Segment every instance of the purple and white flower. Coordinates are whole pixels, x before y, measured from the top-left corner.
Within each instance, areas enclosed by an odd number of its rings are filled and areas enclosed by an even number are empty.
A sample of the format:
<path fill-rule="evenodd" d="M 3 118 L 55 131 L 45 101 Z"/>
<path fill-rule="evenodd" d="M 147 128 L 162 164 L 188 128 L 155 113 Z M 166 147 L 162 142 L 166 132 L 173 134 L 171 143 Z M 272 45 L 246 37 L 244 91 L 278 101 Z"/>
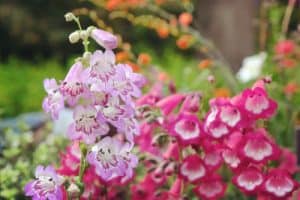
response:
<path fill-rule="evenodd" d="M 51 166 L 44 167 L 39 165 L 36 169 L 35 174 L 35 180 L 29 182 L 24 188 L 25 194 L 26 196 L 30 196 L 35 200 L 61 200 L 63 199 L 63 195 L 61 186 L 63 183 L 63 178 L 56 173 L 55 169 Z"/>
<path fill-rule="evenodd" d="M 138 161 L 137 157 L 130 153 L 131 148 L 127 143 L 123 143 L 119 140 L 115 138 L 109 137 L 105 137 L 100 141 L 92 147 L 91 151 L 87 157 L 88 162 L 95 167 L 97 173 L 103 180 L 108 181 L 114 178 L 127 176 L 130 178 L 133 174 L 133 170 L 137 165 Z"/>

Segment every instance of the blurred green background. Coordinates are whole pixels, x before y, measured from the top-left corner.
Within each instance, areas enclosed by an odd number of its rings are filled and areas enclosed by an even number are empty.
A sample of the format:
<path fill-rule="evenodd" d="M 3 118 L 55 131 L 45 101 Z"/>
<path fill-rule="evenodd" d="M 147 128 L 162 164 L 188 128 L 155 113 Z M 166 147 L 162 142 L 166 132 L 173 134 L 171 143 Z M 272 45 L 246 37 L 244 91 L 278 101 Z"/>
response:
<path fill-rule="evenodd" d="M 76 56 L 80 55 L 82 46 L 78 44 L 73 45 L 68 42 L 68 34 L 76 28 L 74 24 L 65 22 L 63 14 L 76 8 L 96 8 L 90 1 L 77 0 L 73 1 L 49 0 L 5 0 L 0 2 L 0 117 L 6 117 L 15 116 L 21 113 L 41 110 L 41 103 L 45 94 L 42 83 L 43 79 L 51 77 L 61 80 Z M 247 0 L 242 3 L 235 1 L 228 2 L 220 1 L 211 2 L 207 0 L 192 1 L 192 7 L 186 8 L 167 6 L 166 9 L 177 15 L 184 11 L 192 12 L 194 19 L 192 26 L 207 38 L 214 42 L 231 66 L 233 71 L 237 71 L 241 64 L 244 57 L 251 55 L 260 50 L 265 50 L 272 54 L 274 44 L 278 39 L 282 20 L 286 6 L 286 1 L 252 0 Z M 154 31 L 140 26 L 134 27 L 124 20 L 111 21 L 105 17 L 106 11 L 101 10 L 99 15 L 104 17 L 108 24 L 124 37 L 124 40 L 130 43 L 134 53 L 146 52 L 151 55 L 153 63 L 161 67 L 168 72 L 178 87 L 184 90 L 204 89 L 206 85 L 202 83 L 210 73 L 204 72 L 201 76 L 197 66 L 202 56 L 193 50 L 181 51 L 176 45 L 176 39 L 171 37 L 167 39 L 160 39 Z M 268 34 L 266 43 L 262 48 L 259 41 L 260 20 L 268 20 Z M 289 26 L 289 32 L 296 30 L 300 13 L 297 5 L 297 11 L 293 13 L 291 22 Z M 263 17 L 260 13 L 263 3 L 272 5 Z M 94 23 L 87 17 L 81 17 L 82 24 L 87 25 Z M 208 9 L 213 12 L 207 13 L 203 11 Z M 248 14 L 242 10 L 248 9 Z M 224 23 L 222 27 L 219 22 Z M 241 84 L 239 88 L 245 87 Z M 221 80 L 218 85 L 221 86 Z"/>

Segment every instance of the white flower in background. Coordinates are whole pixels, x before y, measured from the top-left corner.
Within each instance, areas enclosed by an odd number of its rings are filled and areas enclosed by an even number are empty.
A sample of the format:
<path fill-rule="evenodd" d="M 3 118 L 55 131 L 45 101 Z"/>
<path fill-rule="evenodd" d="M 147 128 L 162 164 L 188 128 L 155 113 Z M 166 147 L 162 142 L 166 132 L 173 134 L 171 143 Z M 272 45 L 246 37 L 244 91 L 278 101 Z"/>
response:
<path fill-rule="evenodd" d="M 266 52 L 260 52 L 260 53 L 244 58 L 243 62 L 241 67 L 237 74 L 237 77 L 239 81 L 244 82 L 244 83 L 257 78 L 261 73 L 264 61 L 265 61 L 267 56 Z"/>

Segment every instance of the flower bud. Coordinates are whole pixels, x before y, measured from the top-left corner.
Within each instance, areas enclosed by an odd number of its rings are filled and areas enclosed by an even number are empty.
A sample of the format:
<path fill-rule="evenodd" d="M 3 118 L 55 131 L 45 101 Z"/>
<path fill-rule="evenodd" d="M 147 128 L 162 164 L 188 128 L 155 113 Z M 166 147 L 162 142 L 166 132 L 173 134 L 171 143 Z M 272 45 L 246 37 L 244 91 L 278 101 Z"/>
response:
<path fill-rule="evenodd" d="M 64 15 L 66 21 L 69 22 L 73 21 L 76 17 L 75 16 L 72 12 L 69 12 Z"/>
<path fill-rule="evenodd" d="M 70 183 L 72 184 L 68 187 L 67 192 L 68 192 L 70 197 L 74 198 L 79 197 L 80 191 L 79 187 L 75 184 L 74 183 Z"/>
<path fill-rule="evenodd" d="M 92 32 L 96 27 L 92 26 L 89 26 L 86 30 L 89 36 L 90 36 Z"/>
<path fill-rule="evenodd" d="M 70 43 L 77 43 L 79 41 L 80 37 L 80 32 L 78 31 L 74 31 L 76 32 L 72 32 L 69 36 L 69 39 Z"/>
<path fill-rule="evenodd" d="M 87 39 L 89 36 L 87 31 L 83 30 L 81 31 L 80 32 L 80 38 L 83 40 Z"/>

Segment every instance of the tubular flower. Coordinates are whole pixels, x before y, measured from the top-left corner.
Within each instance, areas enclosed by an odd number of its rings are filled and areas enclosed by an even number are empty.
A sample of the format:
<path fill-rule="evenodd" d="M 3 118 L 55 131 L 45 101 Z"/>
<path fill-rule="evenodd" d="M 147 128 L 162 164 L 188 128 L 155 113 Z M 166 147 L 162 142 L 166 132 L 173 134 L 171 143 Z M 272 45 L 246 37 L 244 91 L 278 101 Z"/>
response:
<path fill-rule="evenodd" d="M 203 179 L 207 174 L 207 169 L 202 160 L 198 155 L 194 154 L 195 155 L 190 155 L 184 159 L 180 167 L 180 175 L 186 180 L 192 183 L 196 183 L 200 181 L 199 180 Z"/>
<path fill-rule="evenodd" d="M 102 30 L 100 29 L 94 28 L 91 33 L 91 37 L 100 45 L 106 49 L 111 50 L 111 49 L 115 49 L 117 46 L 117 37 L 110 33 Z"/>
<path fill-rule="evenodd" d="M 133 168 L 135 168 L 137 164 L 137 157 L 130 153 L 130 149 L 128 145 L 121 142 L 117 139 L 109 137 L 105 137 L 93 146 L 90 153 L 88 154 L 87 159 L 90 164 L 95 167 L 96 172 L 104 181 L 108 181 L 114 178 L 127 176 L 128 177 L 132 177 L 133 173 Z"/>
<path fill-rule="evenodd" d="M 41 166 L 36 167 L 35 176 L 35 180 L 31 181 L 26 185 L 24 189 L 25 193 L 26 196 L 30 196 L 34 199 L 38 199 L 45 200 L 49 199 L 53 200 L 58 199 L 63 199 L 63 193 L 61 187 L 61 186 L 63 182 L 63 178 L 56 173 L 53 167 L 49 166 L 45 167 Z"/>
<path fill-rule="evenodd" d="M 43 103 L 43 108 L 46 112 L 51 114 L 53 120 L 54 119 L 58 119 L 59 114 L 60 110 L 64 108 L 64 99 L 62 95 L 59 90 L 59 86 L 57 84 L 55 79 L 45 79 L 44 82 L 44 87 L 48 95 L 44 100 Z"/>

